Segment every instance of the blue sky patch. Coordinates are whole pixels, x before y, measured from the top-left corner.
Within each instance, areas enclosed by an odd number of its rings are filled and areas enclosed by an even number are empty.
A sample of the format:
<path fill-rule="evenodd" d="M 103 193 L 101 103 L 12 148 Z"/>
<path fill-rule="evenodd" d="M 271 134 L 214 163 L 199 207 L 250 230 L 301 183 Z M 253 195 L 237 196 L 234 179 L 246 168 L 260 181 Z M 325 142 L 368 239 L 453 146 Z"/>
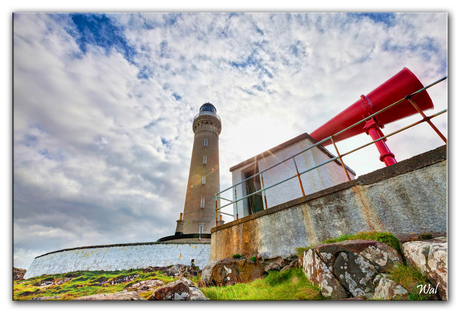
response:
<path fill-rule="evenodd" d="M 163 15 L 163 18 L 165 22 L 165 25 L 170 27 L 177 23 L 178 18 L 182 15 L 179 13 L 170 13 L 172 14 Z"/>
<path fill-rule="evenodd" d="M 376 23 L 382 23 L 389 27 L 394 26 L 395 24 L 395 13 L 383 12 L 371 12 L 369 13 L 347 13 L 347 15 L 358 18 L 358 19 L 369 18 Z"/>
<path fill-rule="evenodd" d="M 66 29 L 67 33 L 74 37 L 76 42 L 83 53 L 87 53 L 87 45 L 94 45 L 104 48 L 107 53 L 113 48 L 124 56 L 129 62 L 133 63 L 133 59 L 136 53 L 135 49 L 129 45 L 123 34 L 123 29 L 115 24 L 104 14 L 77 13 L 69 15 L 77 28 L 71 29 Z"/>
<path fill-rule="evenodd" d="M 138 72 L 137 78 L 142 79 L 147 79 L 152 76 L 152 72 L 150 70 L 147 66 L 145 66 L 140 69 L 139 70 L 139 74 Z"/>

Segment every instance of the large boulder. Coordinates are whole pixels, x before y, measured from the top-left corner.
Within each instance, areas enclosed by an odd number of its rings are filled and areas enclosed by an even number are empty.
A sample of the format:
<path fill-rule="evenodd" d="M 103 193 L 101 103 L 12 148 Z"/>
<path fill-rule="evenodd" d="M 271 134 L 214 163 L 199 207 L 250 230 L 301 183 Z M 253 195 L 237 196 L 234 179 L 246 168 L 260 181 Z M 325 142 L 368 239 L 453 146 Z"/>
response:
<path fill-rule="evenodd" d="M 181 278 L 178 280 L 167 284 L 155 290 L 152 295 L 148 300 L 179 300 L 183 301 L 192 300 L 208 300 L 197 286 L 196 286 L 189 280 L 185 278 Z"/>
<path fill-rule="evenodd" d="M 430 240 L 416 241 L 407 242 L 402 245 L 402 250 L 405 258 L 408 265 L 414 266 L 420 270 L 436 288 L 442 300 L 447 300 L 447 241 L 446 237 L 438 237 Z"/>
<path fill-rule="evenodd" d="M 343 287 L 354 296 L 365 296 L 373 291 L 374 287 L 373 283 L 373 279 L 378 272 L 385 272 L 397 264 L 402 263 L 402 259 L 398 252 L 393 248 L 381 242 L 370 240 L 348 240 L 335 243 L 318 245 L 313 248 L 317 254 L 338 279 Z"/>
<path fill-rule="evenodd" d="M 297 267 L 299 259 L 296 255 L 269 257 L 263 254 L 257 256 L 255 261 L 247 256 L 239 258 L 228 258 L 208 263 L 202 270 L 201 277 L 200 286 L 218 286 L 233 285 L 237 283 L 246 283 L 265 276 L 271 271 L 284 271 L 290 268 Z"/>
<path fill-rule="evenodd" d="M 395 249 L 381 242 L 370 240 L 349 240 L 330 244 L 320 244 L 304 252 L 302 266 L 304 271 L 311 282 L 321 287 L 323 296 L 335 299 L 346 298 L 348 294 L 354 297 L 372 297 L 375 287 L 373 281 L 376 275 L 380 272 L 386 272 L 395 265 L 402 263 L 402 257 Z"/>
<path fill-rule="evenodd" d="M 246 283 L 262 277 L 262 271 L 257 265 L 257 263 L 245 258 L 237 259 L 231 258 L 227 258 L 219 261 L 208 263 L 203 269 L 200 284 L 206 286 L 218 286 L 233 285 L 237 283 Z"/>
<path fill-rule="evenodd" d="M 309 281 L 314 284 L 321 287 L 321 292 L 323 296 L 327 297 L 331 297 L 333 299 L 338 299 L 347 298 L 348 296 L 347 292 L 342 286 L 339 280 L 333 275 L 331 271 L 312 248 L 308 250 L 304 252 L 302 267 L 304 272 Z"/>
<path fill-rule="evenodd" d="M 98 294 L 86 296 L 74 299 L 76 301 L 115 301 L 113 300 L 120 301 L 146 301 L 146 299 L 142 298 L 137 292 L 133 291 L 120 291 L 122 292 L 112 293 Z"/>

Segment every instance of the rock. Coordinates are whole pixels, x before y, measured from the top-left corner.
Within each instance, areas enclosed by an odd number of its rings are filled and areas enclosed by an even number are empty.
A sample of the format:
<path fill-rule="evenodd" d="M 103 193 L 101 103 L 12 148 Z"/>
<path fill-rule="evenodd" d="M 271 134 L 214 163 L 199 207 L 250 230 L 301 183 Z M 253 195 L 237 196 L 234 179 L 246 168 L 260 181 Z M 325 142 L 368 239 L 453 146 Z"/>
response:
<path fill-rule="evenodd" d="M 259 260 L 259 264 L 261 271 L 262 269 L 262 274 L 265 273 L 266 273 L 272 270 L 280 270 L 284 265 L 284 261 L 282 257 L 275 257 L 277 258 L 263 259 L 263 258 Z"/>
<path fill-rule="evenodd" d="M 392 280 L 382 276 L 377 287 L 375 290 L 374 295 L 372 299 L 377 300 L 408 300 L 409 295 L 407 290 Z"/>
<path fill-rule="evenodd" d="M 165 285 L 157 289 L 148 300 L 180 300 L 184 301 L 191 300 L 189 301 L 198 300 L 208 300 L 197 286 L 196 286 L 189 280 L 185 278 L 182 278 L 176 281 Z"/>
<path fill-rule="evenodd" d="M 33 298 L 30 300 L 35 301 L 50 300 L 60 299 L 59 298 L 59 296 L 55 296 L 53 297 L 47 296 L 49 297 L 39 297 Z"/>
<path fill-rule="evenodd" d="M 370 240 L 347 240 L 345 241 L 329 244 L 318 245 L 313 248 L 321 255 L 324 261 L 325 257 L 321 254 L 335 255 L 339 252 L 343 251 L 347 253 L 354 252 L 365 258 L 380 272 L 385 272 L 396 265 L 402 263 L 402 258 L 398 251 L 382 242 Z"/>
<path fill-rule="evenodd" d="M 63 278 L 55 282 L 55 285 L 60 285 L 71 280 L 71 278 Z"/>
<path fill-rule="evenodd" d="M 349 294 L 353 297 L 364 297 L 368 298 L 373 296 L 373 292 L 381 278 L 376 279 L 377 274 L 387 271 L 394 266 L 402 263 L 402 257 L 395 249 L 381 242 L 370 240 L 348 240 L 340 242 L 328 244 L 320 244 L 304 252 L 302 263 L 302 267 L 308 279 L 314 284 L 321 287 L 323 296 L 335 299 L 341 299 L 346 298 Z"/>
<path fill-rule="evenodd" d="M 25 275 L 27 271 L 25 269 L 13 267 L 13 280 L 23 280 L 24 276 Z"/>
<path fill-rule="evenodd" d="M 337 300 L 346 301 L 363 301 L 367 300 L 361 297 L 353 297 L 351 298 L 339 299 Z"/>
<path fill-rule="evenodd" d="M 202 272 L 195 266 L 190 266 L 178 264 L 166 267 L 158 267 L 152 268 L 152 270 L 154 269 L 160 271 L 162 271 L 165 275 L 177 278 L 186 277 L 193 277 L 200 274 Z"/>
<path fill-rule="evenodd" d="M 330 297 L 333 299 L 340 299 L 349 297 L 347 293 L 338 280 L 332 273 L 331 271 L 312 248 L 304 252 L 302 267 L 305 274 L 311 283 L 321 287 L 321 292 L 324 297 Z"/>
<path fill-rule="evenodd" d="M 142 281 L 125 288 L 125 291 L 129 291 L 133 290 L 140 291 L 148 291 L 150 290 L 158 287 L 164 285 L 164 282 L 160 280 L 156 279 L 154 280 L 150 280 Z"/>
<path fill-rule="evenodd" d="M 298 259 L 294 259 L 296 260 L 291 261 L 291 263 L 283 267 L 280 271 L 281 272 L 283 272 L 292 268 L 296 268 L 298 265 Z"/>
<path fill-rule="evenodd" d="M 407 264 L 418 268 L 428 279 L 433 285 L 438 286 L 438 292 L 442 300 L 447 300 L 447 242 L 446 237 L 439 237 L 429 240 L 407 242 L 402 245 L 402 250 L 407 263 Z"/>
<path fill-rule="evenodd" d="M 44 281 L 40 282 L 40 283 L 38 287 L 49 287 L 53 285 L 55 283 L 52 281 Z"/>
<path fill-rule="evenodd" d="M 339 280 L 342 286 L 346 288 L 354 297 L 359 296 L 365 296 L 374 289 L 373 280 L 379 270 L 384 271 L 403 260 L 398 254 L 397 251 L 383 243 L 370 240 L 348 240 L 335 243 L 318 245 L 313 248 L 326 265 Z"/>
<path fill-rule="evenodd" d="M 127 276 L 116 279 L 111 280 L 107 281 L 104 281 L 97 285 L 103 285 L 104 283 L 108 283 L 111 285 L 117 285 L 115 284 L 125 283 L 130 281 L 138 277 L 139 276 L 138 274 L 134 274 L 134 275 Z"/>
<path fill-rule="evenodd" d="M 261 271 L 255 262 L 243 258 L 241 259 L 227 258 L 219 261 L 208 263 L 203 269 L 200 284 L 200 286 L 218 286 L 233 285 L 237 283 L 247 283 L 261 277 Z"/>
<path fill-rule="evenodd" d="M 147 300 L 143 298 L 135 291 L 120 291 L 122 292 L 99 294 L 86 296 L 74 299 L 76 301 L 115 301 L 113 300 L 120 301 L 145 301 Z"/>

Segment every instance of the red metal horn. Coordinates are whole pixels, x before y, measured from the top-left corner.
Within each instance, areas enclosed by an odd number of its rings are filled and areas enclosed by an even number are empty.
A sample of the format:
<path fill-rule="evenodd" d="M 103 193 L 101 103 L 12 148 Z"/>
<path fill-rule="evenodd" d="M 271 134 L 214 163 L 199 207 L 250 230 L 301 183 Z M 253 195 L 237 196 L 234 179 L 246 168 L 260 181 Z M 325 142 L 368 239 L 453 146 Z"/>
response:
<path fill-rule="evenodd" d="M 358 122 L 364 118 L 384 108 L 424 87 L 415 75 L 408 69 L 404 67 L 401 71 L 389 79 L 371 92 L 366 96 L 362 95 L 360 99 L 310 134 L 315 140 L 320 141 Z M 374 117 L 377 124 L 382 128 L 387 124 L 412 115 L 417 113 L 416 109 L 407 100 Z M 412 99 L 423 111 L 434 108 L 432 101 L 426 90 L 412 97 Z M 364 132 L 364 122 L 335 137 L 333 141 L 337 142 Z M 329 145 L 332 141 L 327 141 L 322 145 Z"/>

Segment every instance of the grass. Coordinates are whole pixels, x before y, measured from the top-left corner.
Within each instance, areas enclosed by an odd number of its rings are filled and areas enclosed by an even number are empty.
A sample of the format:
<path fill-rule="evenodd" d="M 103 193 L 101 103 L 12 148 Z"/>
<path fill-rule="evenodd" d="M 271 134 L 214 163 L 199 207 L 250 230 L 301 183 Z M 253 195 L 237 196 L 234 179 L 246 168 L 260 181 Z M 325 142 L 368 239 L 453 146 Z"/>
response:
<path fill-rule="evenodd" d="M 202 292 L 211 300 L 300 300 L 321 300 L 325 299 L 321 294 L 320 288 L 313 285 L 308 281 L 301 268 L 294 268 L 283 272 L 271 271 L 268 276 L 262 279 L 258 279 L 246 284 L 239 283 L 232 285 L 221 287 L 209 287 L 201 288 Z"/>
<path fill-rule="evenodd" d="M 418 285 L 425 285 L 429 284 L 426 278 L 417 268 L 402 264 L 396 266 L 389 271 L 389 278 L 393 280 L 397 283 L 404 287 L 409 293 L 409 300 L 426 300 L 430 299 L 430 295 L 420 294 L 420 289 L 417 288 Z"/>
<path fill-rule="evenodd" d="M 326 244 L 331 243 L 339 242 L 349 240 L 372 240 L 382 242 L 392 247 L 396 250 L 401 253 L 399 240 L 392 234 L 388 232 L 362 232 L 355 234 L 349 234 L 343 235 L 339 237 L 327 239 L 321 242 Z M 312 248 L 313 246 L 307 247 L 300 247 L 296 248 L 297 255 L 302 258 L 303 252 L 307 250 Z"/>
<path fill-rule="evenodd" d="M 133 270 L 115 271 L 82 271 L 63 274 L 49 275 L 44 275 L 16 282 L 13 288 L 13 300 L 28 300 L 39 297 L 52 297 L 59 296 L 59 298 L 54 300 L 71 300 L 82 296 L 105 293 L 113 293 L 121 291 L 130 286 L 138 282 L 151 279 L 157 279 L 162 280 L 165 284 L 174 281 L 174 278 L 164 275 L 160 272 L 153 272 L 143 273 L 143 270 Z M 40 284 L 45 281 L 51 281 L 56 282 L 66 278 L 72 279 L 59 285 L 40 287 Z M 130 281 L 111 285 L 111 281 L 134 275 L 140 275 Z M 140 293 L 141 296 L 145 298 L 151 295 L 152 291 L 145 293 Z M 102 287 L 98 285 L 106 280 Z M 200 279 L 195 277 L 194 282 Z"/>
<path fill-rule="evenodd" d="M 51 300 L 70 300 L 84 296 L 105 293 L 113 293 L 118 292 L 140 281 L 151 279 L 161 279 L 165 284 L 176 280 L 159 272 L 142 273 L 142 270 L 128 270 L 124 271 L 84 271 L 52 275 L 46 275 L 15 282 L 13 299 L 21 301 L 41 297 L 53 297 L 57 296 L 60 298 Z M 296 268 L 281 272 L 272 271 L 266 278 L 256 280 L 247 284 L 237 284 L 232 286 L 200 288 L 207 297 L 212 300 L 322 300 L 320 289 L 309 282 L 301 269 Z M 111 285 L 110 281 L 135 274 L 140 275 L 129 282 Z M 40 287 L 41 282 L 50 281 L 56 282 L 66 278 L 73 278 L 59 285 L 54 285 L 47 287 Z M 147 299 L 152 295 L 153 291 L 139 292 L 140 296 Z M 200 277 L 196 276 L 190 279 L 197 285 Z M 103 286 L 98 285 L 106 280 Z"/>

